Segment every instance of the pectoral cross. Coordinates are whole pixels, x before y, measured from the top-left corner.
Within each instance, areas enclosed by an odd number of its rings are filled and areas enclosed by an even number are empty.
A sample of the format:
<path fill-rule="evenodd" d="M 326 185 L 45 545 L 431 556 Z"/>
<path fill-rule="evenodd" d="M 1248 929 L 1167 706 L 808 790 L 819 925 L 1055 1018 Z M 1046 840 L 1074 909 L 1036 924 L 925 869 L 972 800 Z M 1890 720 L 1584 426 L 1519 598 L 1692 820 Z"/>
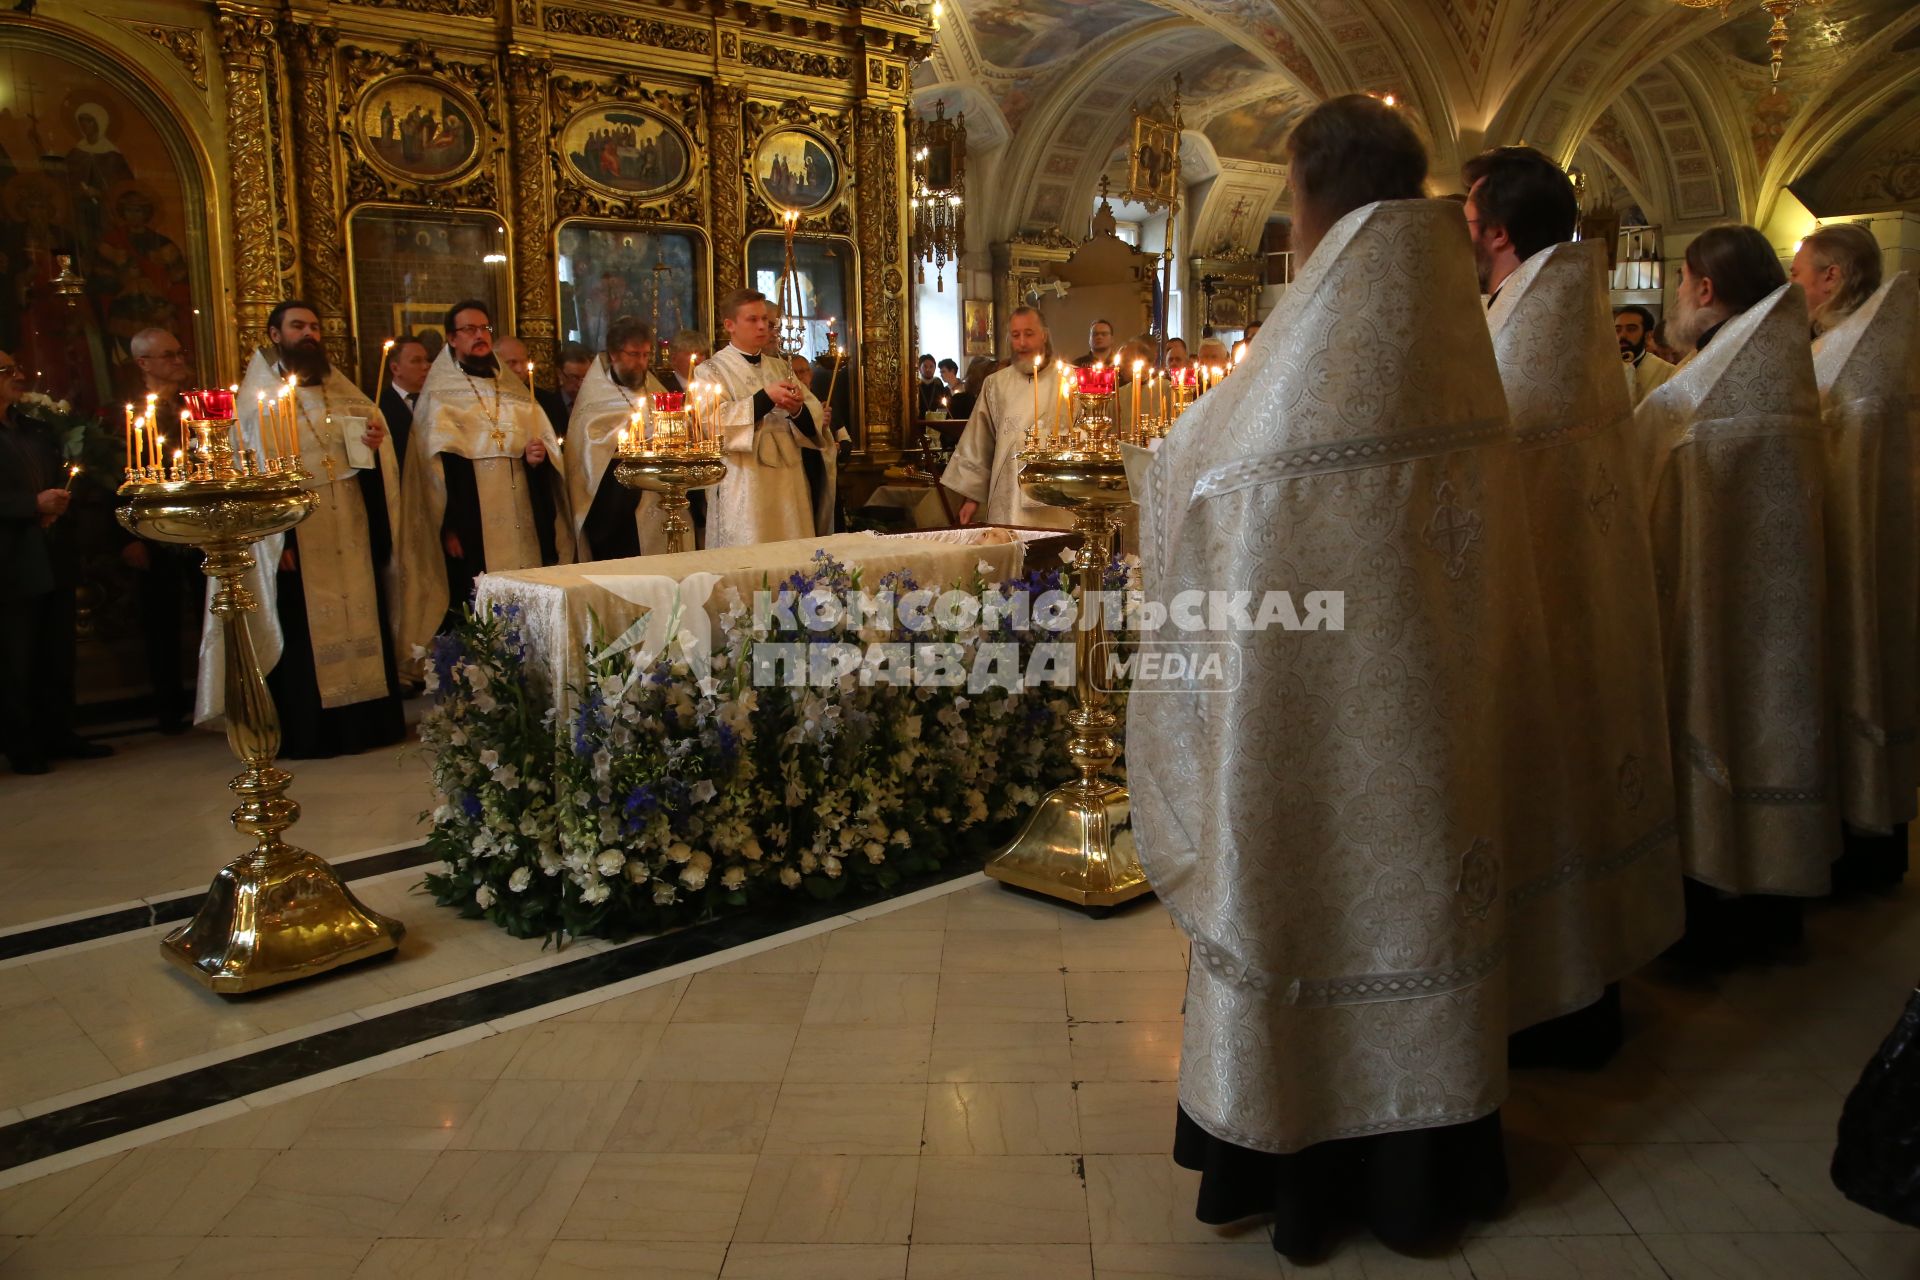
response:
<path fill-rule="evenodd" d="M 332 456 L 330 449 L 323 448 L 322 463 L 327 474 L 329 485 L 333 483 L 335 476 L 336 465 Z M 325 419 L 329 436 L 331 436 L 333 422 L 329 412 Z"/>
<path fill-rule="evenodd" d="M 506 432 L 499 422 L 495 421 L 491 427 L 490 434 L 493 447 L 497 450 L 503 449 L 506 441 Z"/>

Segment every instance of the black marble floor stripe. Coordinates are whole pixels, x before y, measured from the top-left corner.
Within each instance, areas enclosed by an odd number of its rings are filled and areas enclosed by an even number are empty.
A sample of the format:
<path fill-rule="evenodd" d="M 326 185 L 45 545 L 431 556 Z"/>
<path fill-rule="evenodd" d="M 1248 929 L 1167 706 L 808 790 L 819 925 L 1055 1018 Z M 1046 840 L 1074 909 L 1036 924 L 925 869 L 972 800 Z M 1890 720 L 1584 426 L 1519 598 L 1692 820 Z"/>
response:
<path fill-rule="evenodd" d="M 479 1024 L 693 960 L 967 875 L 979 870 L 977 859 L 955 859 L 938 871 L 898 885 L 890 892 L 856 901 L 814 900 L 743 911 L 609 952 L 603 952 L 186 1072 L 0 1128 L 0 1169 L 9 1169 Z"/>
<path fill-rule="evenodd" d="M 191 918 L 206 894 L 202 891 L 161 899 L 134 906 L 107 910 L 70 920 L 0 936 L 0 960 L 6 960 Z M 361 880 L 393 871 L 426 864 L 434 860 L 423 844 L 400 850 L 336 862 L 335 867 L 347 881 Z"/>

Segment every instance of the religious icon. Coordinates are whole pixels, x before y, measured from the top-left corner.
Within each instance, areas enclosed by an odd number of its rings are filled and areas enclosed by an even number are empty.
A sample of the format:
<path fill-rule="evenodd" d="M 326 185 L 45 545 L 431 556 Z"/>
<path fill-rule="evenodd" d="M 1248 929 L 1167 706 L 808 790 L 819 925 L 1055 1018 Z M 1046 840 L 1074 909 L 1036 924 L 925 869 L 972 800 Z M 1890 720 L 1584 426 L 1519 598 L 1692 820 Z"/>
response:
<path fill-rule="evenodd" d="M 562 132 L 561 149 L 573 174 L 592 186 L 624 197 L 665 195 L 683 185 L 691 175 L 691 147 L 684 133 L 664 117 L 642 108 L 623 105 L 599 105 L 582 110 L 569 120 Z"/>
<path fill-rule="evenodd" d="M 1178 136 L 1171 124 L 1136 113 L 1133 123 L 1133 136 L 1130 157 L 1128 198 L 1152 205 L 1167 205 L 1173 202 L 1178 174 Z"/>
<path fill-rule="evenodd" d="M 682 328 L 701 326 L 700 287 L 705 278 L 705 243 L 695 232 L 570 220 L 562 224 L 557 235 L 557 276 L 561 335 L 597 351 L 604 349 L 607 330 L 614 319 L 631 315 L 657 325 L 657 339 L 668 340 Z"/>
<path fill-rule="evenodd" d="M 376 83 L 363 95 L 358 114 L 360 142 L 371 158 L 385 168 L 404 178 L 427 181 L 449 179 L 469 168 L 479 154 L 478 109 L 464 96 L 443 82 L 422 76 L 395 76 Z"/>
<path fill-rule="evenodd" d="M 993 304 L 991 300 L 967 299 L 964 306 L 965 354 L 969 357 L 992 355 L 994 348 Z"/>
<path fill-rule="evenodd" d="M 754 159 L 755 178 L 764 197 L 775 206 L 803 211 L 815 209 L 831 201 L 838 188 L 838 172 L 831 148 L 824 138 L 807 130 L 788 128 L 769 133 L 759 144 Z"/>

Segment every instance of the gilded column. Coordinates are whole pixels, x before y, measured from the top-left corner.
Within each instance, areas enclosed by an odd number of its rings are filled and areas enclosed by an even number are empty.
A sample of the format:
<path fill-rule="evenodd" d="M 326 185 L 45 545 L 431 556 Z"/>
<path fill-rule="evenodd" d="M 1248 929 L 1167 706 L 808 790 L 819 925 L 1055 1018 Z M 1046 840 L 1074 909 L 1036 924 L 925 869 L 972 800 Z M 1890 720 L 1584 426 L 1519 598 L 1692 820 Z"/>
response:
<path fill-rule="evenodd" d="M 269 80 L 277 75 L 272 20 L 246 10 L 221 7 L 218 23 L 227 123 L 228 178 L 232 215 L 238 368 L 245 368 L 256 346 L 264 340 L 266 316 L 278 300 L 281 281 L 272 133 L 275 127 L 270 107 Z"/>
<path fill-rule="evenodd" d="M 747 284 L 744 258 L 746 234 L 743 183 L 744 168 L 742 115 L 746 96 L 743 86 L 716 83 L 711 87 L 709 113 L 709 155 L 712 216 L 711 223 L 716 293 L 722 296 Z M 717 346 L 719 339 L 717 329 L 713 337 Z"/>
<path fill-rule="evenodd" d="M 864 448 L 871 454 L 884 455 L 898 449 L 904 422 L 905 343 L 909 338 L 904 295 L 906 261 L 903 234 L 903 108 L 863 103 L 856 107 L 855 125 L 860 177 L 858 219 L 863 317 L 861 352 L 866 410 Z"/>
<path fill-rule="evenodd" d="M 328 353 L 334 364 L 356 378 L 356 345 L 349 339 L 346 258 L 338 198 L 334 136 L 333 71 L 337 33 L 331 28 L 304 22 L 282 28 L 291 71 L 294 169 L 295 230 L 299 253 L 303 297 L 314 306 L 322 322 Z"/>
<path fill-rule="evenodd" d="M 516 331 L 541 369 L 553 370 L 556 352 L 554 289 L 555 273 L 549 238 L 551 203 L 549 198 L 547 93 L 552 64 L 550 58 L 522 51 L 510 51 L 507 57 L 507 84 L 511 157 Z"/>

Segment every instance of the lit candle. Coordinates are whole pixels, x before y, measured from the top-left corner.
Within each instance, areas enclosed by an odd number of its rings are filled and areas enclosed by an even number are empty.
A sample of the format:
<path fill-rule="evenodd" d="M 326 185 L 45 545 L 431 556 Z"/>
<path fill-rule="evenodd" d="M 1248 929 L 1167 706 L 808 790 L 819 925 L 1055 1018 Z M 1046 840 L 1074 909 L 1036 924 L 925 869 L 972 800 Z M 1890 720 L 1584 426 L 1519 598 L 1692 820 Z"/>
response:
<path fill-rule="evenodd" d="M 180 481 L 186 479 L 184 464 L 184 450 L 176 448 L 173 455 L 173 480 Z"/>
<path fill-rule="evenodd" d="M 184 447 L 190 447 L 192 443 L 192 435 L 189 410 L 183 408 L 180 412 L 180 434 L 179 438 L 183 447 L 177 454 L 184 452 Z M 183 471 L 179 478 L 186 479 Z M 179 462 L 176 458 L 176 467 Z"/>
<path fill-rule="evenodd" d="M 130 476 L 135 467 L 134 442 L 134 409 L 132 403 L 126 403 L 125 408 L 126 440 L 126 468 Z"/>
<path fill-rule="evenodd" d="M 1033 359 L 1032 402 L 1033 418 L 1037 432 L 1040 421 L 1038 409 L 1038 376 L 1043 363 L 1043 356 L 1035 355 Z"/>
<path fill-rule="evenodd" d="M 67 492 L 71 492 L 73 480 L 75 479 L 82 469 L 77 463 L 68 463 L 68 475 L 65 487 Z"/>

